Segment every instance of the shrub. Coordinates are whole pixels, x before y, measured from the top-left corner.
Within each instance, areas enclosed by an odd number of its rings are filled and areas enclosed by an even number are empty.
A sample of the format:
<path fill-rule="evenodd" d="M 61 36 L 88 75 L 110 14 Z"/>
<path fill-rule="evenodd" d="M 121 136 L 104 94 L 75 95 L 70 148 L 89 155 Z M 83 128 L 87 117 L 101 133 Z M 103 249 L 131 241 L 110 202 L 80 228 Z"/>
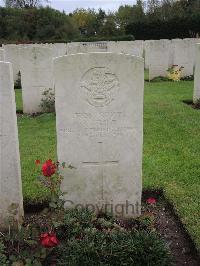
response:
<path fill-rule="evenodd" d="M 167 70 L 168 74 L 168 79 L 172 80 L 173 81 L 179 81 L 181 80 L 182 70 L 184 68 L 183 66 L 179 67 L 178 65 L 173 65 L 172 67 Z"/>
<path fill-rule="evenodd" d="M 7 265 L 8 265 L 7 256 L 6 258 L 5 251 L 5 246 L 1 240 L 0 241 L 0 265 L 4 266 Z"/>
<path fill-rule="evenodd" d="M 77 42 L 92 42 L 109 41 L 131 41 L 135 40 L 134 36 L 132 35 L 120 35 L 118 36 L 99 36 L 85 37 L 81 37 L 74 40 L 72 41 Z"/>
<path fill-rule="evenodd" d="M 193 81 L 194 79 L 194 75 L 190 75 L 188 76 L 182 77 L 181 80 L 188 81 Z"/>
<path fill-rule="evenodd" d="M 55 94 L 53 90 L 54 89 L 48 88 L 50 89 L 46 89 L 43 93 L 43 97 L 41 101 L 40 106 L 43 112 L 48 112 L 46 113 L 55 112 Z"/>
<path fill-rule="evenodd" d="M 14 88 L 17 89 L 21 89 L 21 75 L 20 70 L 17 75 L 17 79 L 14 84 Z"/>
<path fill-rule="evenodd" d="M 194 102 L 194 108 L 196 109 L 200 109 L 200 98 L 198 99 Z"/>
<path fill-rule="evenodd" d="M 62 239 L 62 245 L 57 246 L 54 251 L 55 257 L 57 257 L 55 265 L 66 265 L 128 265 L 147 266 L 154 265 L 166 266 L 173 265 L 167 248 L 164 243 L 155 232 L 151 230 L 147 219 L 131 219 L 124 222 L 117 220 L 110 216 L 96 216 L 88 210 L 80 210 L 74 209 L 66 212 L 64 222 L 61 228 L 57 228 L 57 233 L 59 238 Z"/>

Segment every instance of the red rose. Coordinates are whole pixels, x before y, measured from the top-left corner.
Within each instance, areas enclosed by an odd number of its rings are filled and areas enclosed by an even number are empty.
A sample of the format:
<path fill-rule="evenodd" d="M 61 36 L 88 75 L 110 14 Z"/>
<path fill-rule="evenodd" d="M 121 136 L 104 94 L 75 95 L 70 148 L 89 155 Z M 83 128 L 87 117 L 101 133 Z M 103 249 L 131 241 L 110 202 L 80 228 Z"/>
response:
<path fill-rule="evenodd" d="M 36 165 L 40 164 L 40 160 L 35 160 Z"/>
<path fill-rule="evenodd" d="M 156 199 L 152 197 L 153 198 L 149 198 L 145 201 L 149 204 L 155 204 L 156 203 Z"/>
<path fill-rule="evenodd" d="M 56 167 L 55 163 L 52 162 L 52 160 L 47 160 L 42 166 L 42 172 L 44 176 L 48 177 L 52 176 L 55 172 L 56 171 Z"/>
<path fill-rule="evenodd" d="M 57 246 L 59 243 L 58 238 L 57 240 L 56 234 L 52 232 L 47 232 L 49 233 L 42 233 L 40 236 L 40 243 L 43 247 L 47 248 L 51 248 Z"/>

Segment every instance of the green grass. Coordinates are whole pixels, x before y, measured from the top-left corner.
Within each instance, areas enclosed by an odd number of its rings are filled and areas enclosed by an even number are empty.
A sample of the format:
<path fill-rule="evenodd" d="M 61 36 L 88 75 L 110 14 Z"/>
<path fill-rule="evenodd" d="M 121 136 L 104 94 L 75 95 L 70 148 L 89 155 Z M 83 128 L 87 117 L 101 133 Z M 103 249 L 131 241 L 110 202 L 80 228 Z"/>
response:
<path fill-rule="evenodd" d="M 16 100 L 16 107 L 17 111 L 23 111 L 23 106 L 22 97 L 22 93 L 20 89 L 16 89 L 15 92 L 15 94 L 16 98 L 15 96 Z"/>
<path fill-rule="evenodd" d="M 174 206 L 180 218 L 198 247 L 200 247 L 200 202 L 199 198 L 200 192 L 200 117 L 200 110 L 194 110 L 190 106 L 183 103 L 182 100 L 192 99 L 193 82 L 189 81 L 185 82 L 159 82 L 145 83 L 144 112 L 144 145 L 143 168 L 143 185 L 144 189 L 153 188 L 160 188 L 164 189 L 165 195 Z M 48 193 L 39 187 L 36 179 L 37 173 L 34 163 L 36 159 L 44 160 L 50 158 L 55 158 L 56 150 L 55 115 L 51 114 L 45 114 L 35 118 L 31 118 L 27 116 L 19 116 L 18 119 L 21 159 L 22 169 L 23 187 L 24 199 L 26 203 L 35 203 L 45 201 L 48 197 Z M 21 92 L 17 91 L 17 101 L 18 109 L 21 108 L 20 93 Z"/>

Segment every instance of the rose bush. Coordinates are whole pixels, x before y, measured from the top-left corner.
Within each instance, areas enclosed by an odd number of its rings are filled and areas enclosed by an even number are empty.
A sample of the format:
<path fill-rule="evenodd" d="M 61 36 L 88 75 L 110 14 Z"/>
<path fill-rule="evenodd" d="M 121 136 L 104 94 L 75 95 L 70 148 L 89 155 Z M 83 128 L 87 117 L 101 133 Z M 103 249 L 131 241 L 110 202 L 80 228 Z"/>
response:
<path fill-rule="evenodd" d="M 44 176 L 49 177 L 50 177 L 54 174 L 55 174 L 57 167 L 55 163 L 53 163 L 51 159 L 47 160 L 42 166 L 42 172 Z"/>
<path fill-rule="evenodd" d="M 40 236 L 40 243 L 43 247 L 47 248 L 51 248 L 57 246 L 59 244 L 59 240 L 57 238 L 55 233 L 53 232 L 45 232 L 47 233 L 42 233 Z"/>

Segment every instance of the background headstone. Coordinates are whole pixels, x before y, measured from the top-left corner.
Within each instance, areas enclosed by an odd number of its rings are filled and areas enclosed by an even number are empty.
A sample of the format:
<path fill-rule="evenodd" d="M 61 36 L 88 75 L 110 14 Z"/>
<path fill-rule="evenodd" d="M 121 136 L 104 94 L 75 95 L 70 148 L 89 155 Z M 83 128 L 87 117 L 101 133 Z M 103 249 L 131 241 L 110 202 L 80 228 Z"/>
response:
<path fill-rule="evenodd" d="M 2 47 L 5 51 L 5 61 L 8 62 L 12 63 L 13 71 L 14 82 L 15 81 L 17 81 L 19 77 L 20 66 L 19 61 L 19 45 L 11 44 L 6 44 L 8 45 L 3 45 Z"/>
<path fill-rule="evenodd" d="M 96 52 L 107 52 L 108 48 L 107 47 L 107 42 L 77 42 L 67 43 L 67 54 L 85 53 Z"/>
<path fill-rule="evenodd" d="M 0 228 L 8 228 L 9 224 L 8 222 L 12 216 L 12 222 L 15 221 L 14 224 L 15 226 L 21 223 L 23 215 L 23 205 L 22 186 L 21 181 L 20 158 L 19 151 L 18 134 L 16 112 L 15 98 L 14 89 L 12 68 L 11 63 L 4 62 L 0 62 L 0 200 Z"/>
<path fill-rule="evenodd" d="M 153 79 L 153 78 L 161 76 L 162 77 L 166 77 L 167 75 L 167 70 L 169 66 L 170 54 L 170 48 L 171 48 L 169 40 L 156 40 L 149 43 L 150 54 L 149 57 L 149 80 Z"/>
<path fill-rule="evenodd" d="M 141 193 L 142 189 L 141 181 L 142 161 L 143 123 L 143 97 L 144 75 L 144 66 L 143 59 L 138 57 L 123 54 L 103 53 L 90 53 L 86 54 L 79 54 L 66 56 L 55 59 L 54 63 L 55 79 L 56 105 L 57 142 L 58 160 L 61 162 L 71 163 L 76 169 L 63 171 L 64 179 L 62 185 L 62 191 L 67 193 L 64 197 L 67 206 L 79 204 L 83 206 L 89 204 L 97 210 L 97 206 L 102 209 L 113 206 L 113 212 L 122 216 L 136 216 L 140 214 Z"/>
<path fill-rule="evenodd" d="M 123 53 L 137 56 L 142 57 L 143 57 L 143 41 L 141 40 L 138 40 L 134 41 L 124 41 L 112 42 L 108 42 L 108 52 L 119 53 Z"/>
<path fill-rule="evenodd" d="M 150 45 L 152 41 L 153 43 L 153 40 L 145 40 L 144 43 L 144 51 L 145 65 L 145 69 L 149 69 L 149 64 L 150 50 Z"/>
<path fill-rule="evenodd" d="M 173 65 L 178 65 L 179 67 L 183 66 L 184 67 L 182 71 L 182 77 L 187 76 L 193 75 L 194 61 L 193 52 L 191 46 L 191 41 L 187 39 L 174 39 L 172 40 L 173 58 Z"/>
<path fill-rule="evenodd" d="M 195 102 L 200 99 L 200 43 L 198 44 L 196 44 L 195 63 L 196 61 L 195 67 L 194 84 L 193 101 Z"/>
<path fill-rule="evenodd" d="M 53 45 L 54 55 L 56 55 L 56 57 L 63 56 L 67 54 L 67 44 L 65 43 L 54 43 Z"/>
<path fill-rule="evenodd" d="M 4 49 L 0 49 L 0 61 L 5 61 L 5 53 Z"/>
<path fill-rule="evenodd" d="M 40 106 L 42 98 L 43 98 L 42 94 L 45 90 L 52 89 L 54 90 L 53 71 L 53 51 L 51 48 L 35 46 L 30 47 L 20 48 L 20 58 L 21 80 L 22 87 L 23 109 L 23 113 L 34 113 L 42 111 Z"/>

